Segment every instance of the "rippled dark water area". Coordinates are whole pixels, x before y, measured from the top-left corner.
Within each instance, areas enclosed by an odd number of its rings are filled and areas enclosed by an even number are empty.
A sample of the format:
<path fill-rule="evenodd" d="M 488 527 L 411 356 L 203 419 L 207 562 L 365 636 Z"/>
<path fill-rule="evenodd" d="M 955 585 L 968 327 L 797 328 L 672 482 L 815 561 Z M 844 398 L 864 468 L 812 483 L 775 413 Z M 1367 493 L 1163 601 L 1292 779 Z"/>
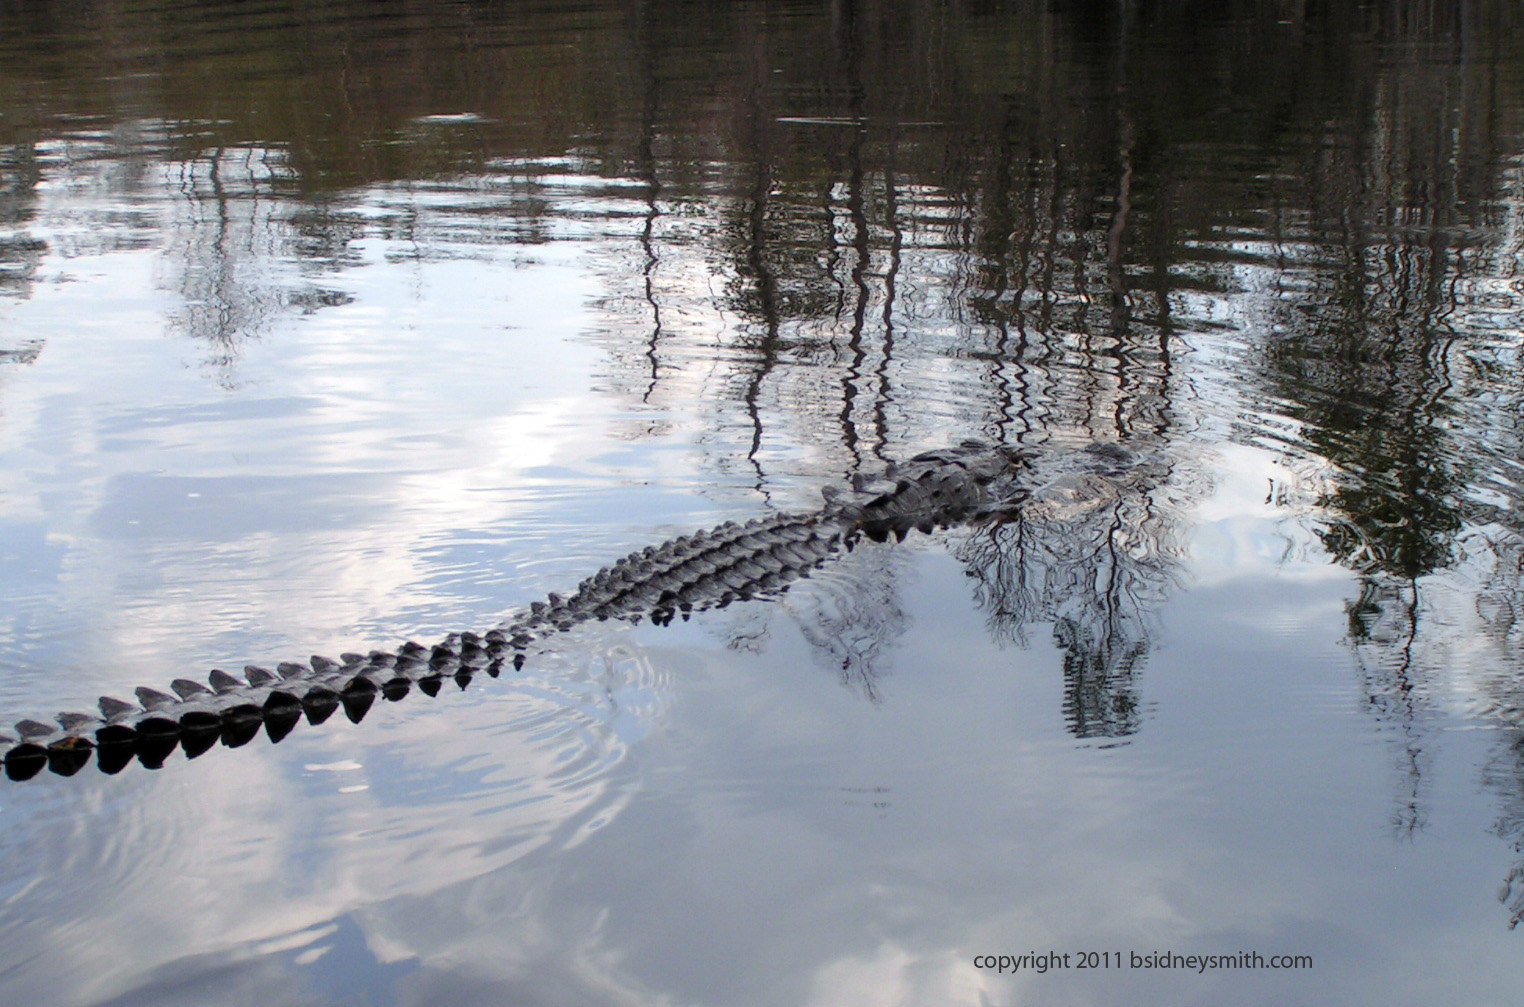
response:
<path fill-rule="evenodd" d="M 1516 3 L 0 3 L 0 999 L 9 1004 L 1513 1004 L 1524 913 L 1524 21 Z M 177 720 L 205 697 L 159 709 L 179 734 L 108 745 L 97 697 L 168 704 L 174 680 L 383 650 L 342 703 L 217 722 Z M 966 453 L 937 455 L 942 497 L 906 460 L 975 439 L 1010 467 L 954 505 Z M 461 632 L 507 631 L 500 655 L 471 652 Z M 1220 956 L 1207 966 L 1157 967 L 1157 956 Z"/>

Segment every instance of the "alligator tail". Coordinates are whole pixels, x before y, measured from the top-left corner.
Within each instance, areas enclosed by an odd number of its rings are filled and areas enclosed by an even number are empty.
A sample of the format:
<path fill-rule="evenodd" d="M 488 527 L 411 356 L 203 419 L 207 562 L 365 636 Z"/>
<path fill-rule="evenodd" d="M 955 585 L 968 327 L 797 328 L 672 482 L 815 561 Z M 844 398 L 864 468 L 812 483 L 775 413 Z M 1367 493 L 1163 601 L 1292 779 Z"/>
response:
<path fill-rule="evenodd" d="M 485 633 L 459 632 L 430 647 L 410 641 L 393 651 L 343 654 L 336 660 L 315 655 L 306 663 L 282 663 L 273 670 L 250 664 L 241 677 L 214 668 L 205 681 L 173 680 L 168 692 L 140 686 L 133 702 L 102 696 L 95 712 L 62 712 L 53 724 L 25 719 L 0 736 L 5 776 L 26 780 L 47 769 L 65 777 L 81 771 L 94 756 L 101 771 L 115 774 L 134 761 L 155 769 L 178 747 L 193 759 L 218 743 L 239 748 L 262 732 L 278 743 L 303 720 L 319 725 L 339 711 L 359 723 L 379 697 L 396 702 L 415 689 L 434 697 L 450 680 L 463 689 L 480 673 L 496 678 L 508 664 L 519 670 L 533 647 L 588 620 L 649 618 L 659 624 L 741 600 L 776 597 L 862 536 L 877 541 L 991 516 L 1018 504 L 1025 494 L 1010 478 L 1024 460 L 1012 451 L 970 442 L 957 448 L 920 455 L 874 479 L 855 479 L 850 489 L 826 494 L 825 506 L 815 512 L 775 514 L 675 538 L 628 555 L 585 580 L 569 596 L 554 595 Z"/>

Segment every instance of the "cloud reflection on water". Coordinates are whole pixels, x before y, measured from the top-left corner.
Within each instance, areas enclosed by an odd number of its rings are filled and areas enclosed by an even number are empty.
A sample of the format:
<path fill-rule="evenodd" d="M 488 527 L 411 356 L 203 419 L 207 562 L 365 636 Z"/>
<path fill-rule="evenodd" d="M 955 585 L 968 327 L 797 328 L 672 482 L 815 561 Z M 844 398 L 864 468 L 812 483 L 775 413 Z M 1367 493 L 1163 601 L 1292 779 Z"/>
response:
<path fill-rule="evenodd" d="M 269 752 L 218 752 L 164 774 L 44 783 L 6 798 L 28 844 L 6 862 L 59 864 L 58 913 L 18 867 L 7 924 L 58 923 L 27 934 L 89 986 L 143 961 L 136 996 L 211 979 L 253 996 L 493 999 L 680 1003 L 739 988 L 750 1002 L 792 1003 L 854 991 L 913 1001 L 1048 994 L 1058 986 L 971 975 L 962 957 L 1015 942 L 1317 944 L 1319 993 L 1366 1001 L 1503 1000 L 1509 950 L 1492 931 L 1523 905 L 1507 863 L 1521 834 L 1518 492 L 1519 35 L 1507 5 L 1253 6 L 1202 19 L 1187 6 L 981 5 L 416 5 L 239 12 L 220 4 L 107 6 L 112 18 L 9 11 L 0 131 L 0 485 L 6 539 L 1 700 L 29 711 L 230 661 L 379 645 L 483 622 L 642 543 L 769 507 L 814 506 L 818 487 L 973 433 L 1057 455 L 1092 442 L 1131 445 L 1157 469 L 1107 503 L 950 540 L 962 566 L 913 552 L 859 554 L 775 607 L 702 620 L 648 663 L 674 672 L 632 703 L 592 643 L 534 692 L 485 690 L 446 712 L 305 732 Z M 1075 1002 L 1307 999 L 1294 976 L 1259 985 L 1168 977 L 1153 988 L 1063 987 Z M 1444 975 L 1432 960 L 1460 948 L 1471 971 Z M 357 784 L 298 767 L 352 762 Z"/>

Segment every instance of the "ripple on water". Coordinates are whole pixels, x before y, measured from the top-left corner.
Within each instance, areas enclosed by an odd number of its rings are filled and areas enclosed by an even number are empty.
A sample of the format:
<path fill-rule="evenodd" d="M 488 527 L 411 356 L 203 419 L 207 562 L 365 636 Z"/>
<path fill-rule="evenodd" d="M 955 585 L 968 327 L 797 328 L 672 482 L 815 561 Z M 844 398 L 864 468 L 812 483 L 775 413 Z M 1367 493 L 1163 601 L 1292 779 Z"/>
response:
<path fill-rule="evenodd" d="M 27 962 L 45 962 L 50 976 L 68 959 L 89 974 L 129 980 L 133 971 L 261 946 L 389 900 L 422 898 L 491 873 L 537 850 L 559 851 L 577 845 L 616 819 L 635 794 L 630 751 L 663 715 L 668 681 L 641 651 L 620 642 L 621 626 L 568 640 L 515 676 L 479 682 L 429 701 L 415 694 L 396 704 L 379 704 L 359 726 L 341 722 L 301 728 L 276 747 L 258 741 L 239 751 L 215 750 L 189 762 L 179 752 L 155 774 L 135 766 L 116 778 L 89 773 L 67 780 L 49 776 L 0 791 L 0 829 L 8 862 L 34 864 L 30 879 L 15 872 L 0 904 L 0 935 L 13 950 L 14 989 L 52 989 L 49 976 L 29 974 Z M 100 918 L 139 920 L 141 924 L 70 941 Z M 49 933 L 25 924 L 39 917 L 55 921 Z"/>

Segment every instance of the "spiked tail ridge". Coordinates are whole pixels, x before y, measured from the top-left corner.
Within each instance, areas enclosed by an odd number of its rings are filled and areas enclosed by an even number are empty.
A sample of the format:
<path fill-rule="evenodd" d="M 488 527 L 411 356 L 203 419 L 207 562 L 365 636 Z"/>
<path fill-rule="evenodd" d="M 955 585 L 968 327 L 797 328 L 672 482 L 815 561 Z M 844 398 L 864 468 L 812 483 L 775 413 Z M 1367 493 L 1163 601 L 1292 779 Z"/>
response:
<path fill-rule="evenodd" d="M 103 695 L 94 712 L 64 712 L 51 723 L 27 718 L 0 735 L 4 775 L 11 780 L 28 780 L 47 769 L 60 776 L 75 776 L 94 758 L 101 772 L 117 774 L 133 762 L 158 769 L 177 747 L 193 759 L 217 746 L 240 748 L 262 733 L 277 744 L 303 721 L 318 726 L 339 712 L 358 724 L 380 699 L 396 703 L 415 690 L 436 697 L 450 683 L 464 690 L 478 675 L 499 676 L 506 667 L 521 670 L 536 645 L 591 620 L 650 618 L 657 625 L 741 600 L 776 597 L 861 537 L 877 541 L 996 516 L 1018 505 L 1026 496 L 1015 477 L 1027 459 L 1012 449 L 967 441 L 958 447 L 921 454 L 871 479 L 855 478 L 849 488 L 827 491 L 823 508 L 809 513 L 779 513 L 682 536 L 628 555 L 587 578 L 569 595 L 554 594 L 484 633 L 455 632 L 430 647 L 410 640 L 393 651 L 377 650 L 277 664 L 275 670 L 248 664 L 241 678 L 222 669 L 211 669 L 205 682 L 176 678 L 167 692 L 147 687 L 136 688 L 133 701 Z"/>

